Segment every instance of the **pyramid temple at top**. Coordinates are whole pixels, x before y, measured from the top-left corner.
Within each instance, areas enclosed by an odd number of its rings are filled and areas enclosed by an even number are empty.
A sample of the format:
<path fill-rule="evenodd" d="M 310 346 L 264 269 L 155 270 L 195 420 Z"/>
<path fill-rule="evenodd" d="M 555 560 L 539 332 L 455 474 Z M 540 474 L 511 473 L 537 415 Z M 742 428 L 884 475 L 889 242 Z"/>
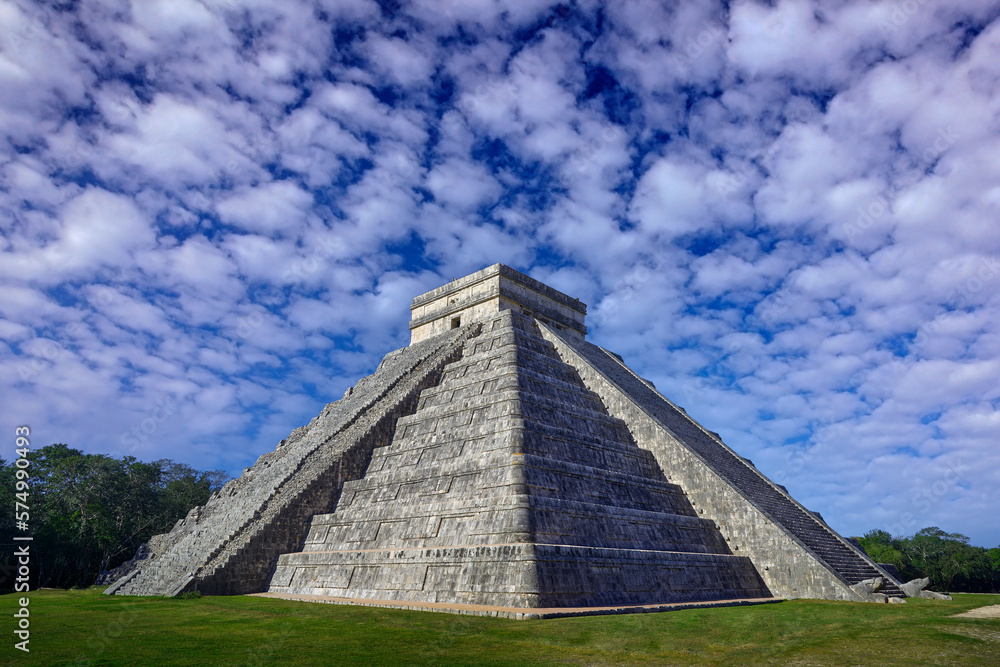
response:
<path fill-rule="evenodd" d="M 412 606 L 473 605 L 508 611 L 538 608 L 587 608 L 773 598 L 873 599 L 858 583 L 882 576 L 884 596 L 902 597 L 898 582 L 810 511 L 635 373 L 616 354 L 585 341 L 585 304 L 499 263 L 414 298 L 409 346 L 387 354 L 377 369 L 220 490 L 167 533 L 155 536 L 119 573 L 108 594 L 147 595 L 268 593 L 284 597 L 317 596 L 355 602 L 391 601 Z"/>

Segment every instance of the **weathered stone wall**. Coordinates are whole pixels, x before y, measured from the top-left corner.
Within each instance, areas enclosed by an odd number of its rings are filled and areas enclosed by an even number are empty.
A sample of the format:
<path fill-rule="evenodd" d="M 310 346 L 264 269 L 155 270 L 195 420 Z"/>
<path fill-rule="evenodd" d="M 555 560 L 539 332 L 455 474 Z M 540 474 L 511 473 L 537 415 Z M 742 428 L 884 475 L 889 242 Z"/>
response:
<path fill-rule="evenodd" d="M 205 506 L 196 508 L 166 536 L 156 536 L 149 544 L 154 556 L 107 589 L 106 594 L 173 595 L 202 586 L 209 592 L 252 592 L 262 588 L 277 555 L 295 548 L 304 529 L 302 524 L 315 511 L 327 511 L 339 491 L 338 482 L 362 471 L 372 448 L 392 435 L 384 433 L 400 410 L 461 350 L 464 340 L 479 328 L 474 324 L 444 336 L 388 354 L 376 372 L 348 390 L 342 400 L 330 404 L 305 427 L 296 429 L 276 450 L 260 457 L 241 477 L 226 484 Z"/>
<path fill-rule="evenodd" d="M 638 444 L 652 452 L 670 480 L 684 489 L 700 516 L 714 520 L 734 552 L 750 557 L 768 588 L 777 596 L 851 600 L 861 599 L 849 586 L 869 577 L 881 576 L 881 571 L 754 468 L 663 397 L 610 353 L 588 343 L 574 343 L 543 326 L 542 335 L 554 344 L 562 358 L 578 371 L 586 385 L 599 395 L 611 414 L 624 420 Z"/>
<path fill-rule="evenodd" d="M 568 335 L 582 338 L 586 331 L 584 324 L 586 307 L 583 303 L 501 264 L 497 264 L 416 297 L 411 306 L 411 342 L 418 342 L 449 330 L 457 319 L 462 323 L 485 320 L 500 311 L 510 309 L 540 318 Z"/>
<path fill-rule="evenodd" d="M 260 516 L 203 567 L 198 582 L 191 586 L 207 594 L 231 594 L 265 591 L 280 554 L 300 548 L 313 516 L 332 511 L 345 481 L 360 478 L 367 467 L 373 450 L 391 443 L 399 419 L 414 412 L 420 391 L 437 383 L 440 377 L 440 370 L 434 370 L 412 385 L 404 384 L 396 388 L 400 396 L 388 396 L 385 402 L 392 407 L 380 412 L 373 410 L 369 418 L 356 421 L 340 438 L 352 444 L 342 451 L 338 449 L 309 461 L 290 484 L 281 490 L 281 495 L 295 498 L 294 502 L 272 502 L 260 512 Z"/>
<path fill-rule="evenodd" d="M 340 597 L 465 603 L 520 607 L 642 603 L 768 596 L 748 558 L 733 554 L 713 523 L 698 516 L 679 487 L 666 481 L 652 454 L 636 446 L 622 420 L 611 417 L 600 401 L 540 335 L 531 318 L 506 310 L 483 324 L 483 333 L 467 342 L 462 358 L 446 367 L 441 383 L 422 392 L 417 412 L 399 420 L 391 446 L 377 449 L 363 479 L 345 483 L 336 512 L 314 517 L 303 552 L 282 555 L 268 591 L 275 593 L 315 594 Z"/>

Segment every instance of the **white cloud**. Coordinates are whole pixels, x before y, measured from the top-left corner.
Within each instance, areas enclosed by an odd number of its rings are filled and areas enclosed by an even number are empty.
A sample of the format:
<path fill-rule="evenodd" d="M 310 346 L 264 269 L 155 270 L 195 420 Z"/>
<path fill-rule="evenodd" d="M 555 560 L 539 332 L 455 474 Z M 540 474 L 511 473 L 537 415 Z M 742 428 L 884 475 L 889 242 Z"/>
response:
<path fill-rule="evenodd" d="M 713 227 L 715 222 L 710 218 L 707 203 L 708 199 L 703 177 L 696 165 L 682 164 L 670 159 L 664 158 L 657 161 L 642 175 L 631 203 L 631 216 L 642 225 L 643 230 L 652 235 L 662 234 L 672 236 L 690 232 L 702 227 Z"/>
<path fill-rule="evenodd" d="M 916 490 L 941 478 L 945 457 L 980 462 L 918 519 L 995 542 L 996 529 L 968 517 L 986 515 L 996 480 L 995 424 L 1000 270 L 998 132 L 1000 4 L 976 0 L 688 3 L 413 2 L 393 9 L 370 2 L 87 2 L 58 11 L 0 0 L 0 241 L 0 362 L 5 414 L 45 425 L 40 437 L 100 450 L 240 469 L 375 366 L 383 352 L 405 343 L 409 299 L 447 280 L 502 260 L 587 301 L 593 339 L 617 352 L 769 473 L 787 475 L 791 490 L 847 533 L 897 523 Z M 120 440 L 166 399 L 176 402 L 172 415 L 131 449 Z"/>
<path fill-rule="evenodd" d="M 163 38 L 184 39 L 185 33 L 198 32 L 216 24 L 217 19 L 212 15 L 204 4 L 190 0 L 143 0 L 143 2 L 131 2 L 131 15 L 135 26 L 149 33 L 157 34 Z"/>
<path fill-rule="evenodd" d="M 107 140 L 107 149 L 114 157 L 139 168 L 151 178 L 177 187 L 214 182 L 226 172 L 244 170 L 258 171 L 258 167 L 250 161 L 254 155 L 246 155 L 233 144 L 242 140 L 230 135 L 222 119 L 211 114 L 209 110 L 167 95 L 160 95 L 155 98 L 136 120 L 133 131 L 111 135 Z"/>
<path fill-rule="evenodd" d="M 447 206 L 453 206 L 461 211 L 470 210 L 482 205 L 494 202 L 501 193 L 501 186 L 493 176 L 481 165 L 453 159 L 436 166 L 427 176 L 427 185 L 438 201 Z"/>
<path fill-rule="evenodd" d="M 387 38 L 374 33 L 367 40 L 367 49 L 376 71 L 391 78 L 401 85 L 410 86 L 427 83 L 433 71 L 433 63 L 427 52 L 433 50 L 433 43 L 412 42 L 398 38 Z"/>
<path fill-rule="evenodd" d="M 274 233 L 284 228 L 297 228 L 303 224 L 313 201 L 312 195 L 294 183 L 286 181 L 279 181 L 252 187 L 244 187 L 223 199 L 216 206 L 222 221 L 233 224 L 253 232 Z"/>
<path fill-rule="evenodd" d="M 99 271 L 103 267 L 111 267 L 130 262 L 135 251 L 151 247 L 155 239 L 155 233 L 143 212 L 128 198 L 102 189 L 90 187 L 61 206 L 50 237 L 33 237 L 27 229 L 8 250 L 4 273 L 9 277 L 34 280 L 44 284 L 55 284 L 64 279 Z"/>

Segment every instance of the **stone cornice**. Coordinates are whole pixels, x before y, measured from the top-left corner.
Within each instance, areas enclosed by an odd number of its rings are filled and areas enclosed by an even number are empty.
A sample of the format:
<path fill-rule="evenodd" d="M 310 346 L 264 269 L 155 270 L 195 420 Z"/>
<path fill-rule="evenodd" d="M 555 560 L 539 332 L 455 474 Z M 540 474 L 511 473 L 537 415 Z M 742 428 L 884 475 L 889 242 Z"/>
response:
<path fill-rule="evenodd" d="M 411 310 L 498 275 L 505 277 L 549 299 L 586 315 L 586 304 L 503 264 L 498 263 L 477 272 L 456 280 L 452 281 L 445 285 L 420 295 L 414 298 L 411 305 Z M 509 298 L 510 296 L 501 292 L 502 297 Z"/>

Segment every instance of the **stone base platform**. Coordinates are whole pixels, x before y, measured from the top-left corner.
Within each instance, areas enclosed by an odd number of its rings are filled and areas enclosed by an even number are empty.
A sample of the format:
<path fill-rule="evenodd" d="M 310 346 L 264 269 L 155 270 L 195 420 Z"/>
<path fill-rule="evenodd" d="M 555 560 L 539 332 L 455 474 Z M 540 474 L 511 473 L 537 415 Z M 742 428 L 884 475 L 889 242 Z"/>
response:
<path fill-rule="evenodd" d="M 458 614 L 496 617 L 517 620 L 562 618 L 581 616 L 663 612 L 693 609 L 758 605 L 783 602 L 784 598 L 752 598 L 624 606 L 525 608 L 461 604 L 454 603 L 395 600 L 381 600 L 362 598 L 346 598 L 317 595 L 263 592 L 249 595 L 260 597 L 317 603 L 345 605 L 356 605 Z"/>
<path fill-rule="evenodd" d="M 268 592 L 279 594 L 302 594 L 347 599 L 391 599 L 410 604 L 436 603 L 506 607 L 524 609 L 639 605 L 653 599 L 661 603 L 690 602 L 770 597 L 748 558 L 730 555 L 524 543 L 429 548 L 299 552 L 281 556 Z"/>

